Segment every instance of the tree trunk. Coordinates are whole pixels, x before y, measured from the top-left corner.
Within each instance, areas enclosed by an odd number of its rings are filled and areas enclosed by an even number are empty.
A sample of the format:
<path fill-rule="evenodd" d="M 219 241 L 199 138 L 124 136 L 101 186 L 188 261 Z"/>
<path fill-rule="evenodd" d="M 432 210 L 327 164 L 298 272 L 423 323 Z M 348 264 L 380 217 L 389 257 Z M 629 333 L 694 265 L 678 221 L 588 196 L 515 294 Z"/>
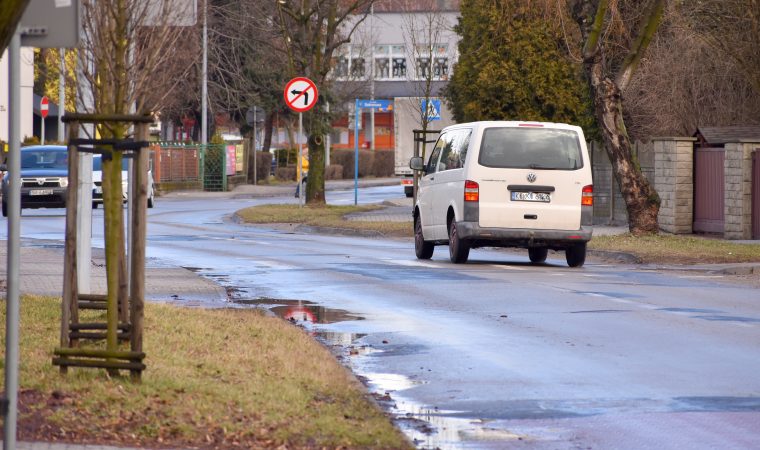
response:
<path fill-rule="evenodd" d="M 247 180 L 248 184 L 253 184 L 256 179 L 256 173 L 255 175 L 256 165 L 256 158 L 255 137 L 251 131 L 251 137 L 249 140 L 249 148 L 247 168 Z"/>
<path fill-rule="evenodd" d="M 264 123 L 264 138 L 262 146 L 262 150 L 269 153 L 271 145 L 273 128 L 275 112 L 271 110 L 266 116 Z"/>
<path fill-rule="evenodd" d="M 307 179 L 306 194 L 306 204 L 313 205 L 326 205 L 324 185 L 325 187 L 325 142 L 324 135 L 315 133 L 311 133 L 308 140 L 309 156 L 309 174 Z"/>
<path fill-rule="evenodd" d="M 658 232 L 658 215 L 660 204 L 660 199 L 657 193 L 643 174 L 632 153 L 632 146 L 624 123 L 623 116 L 621 92 L 618 86 L 611 79 L 602 76 L 602 64 L 597 60 L 588 66 L 591 86 L 593 91 L 596 113 L 605 144 L 619 187 L 627 208 L 630 232 L 635 235 L 639 235 Z"/>

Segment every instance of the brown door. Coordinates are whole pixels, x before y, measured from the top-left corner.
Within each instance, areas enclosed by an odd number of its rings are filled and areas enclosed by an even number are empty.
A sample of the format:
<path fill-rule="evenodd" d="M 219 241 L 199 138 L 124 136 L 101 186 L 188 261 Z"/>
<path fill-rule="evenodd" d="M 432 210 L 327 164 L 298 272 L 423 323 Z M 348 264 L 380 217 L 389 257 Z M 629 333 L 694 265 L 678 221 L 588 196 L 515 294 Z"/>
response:
<path fill-rule="evenodd" d="M 722 233 L 724 229 L 724 163 L 725 151 L 721 148 L 695 148 L 694 157 L 694 219 L 693 228 L 694 232 L 717 233 Z"/>
<path fill-rule="evenodd" d="M 752 207 L 752 239 L 760 239 L 760 147 L 752 153 L 752 193 L 751 197 Z"/>

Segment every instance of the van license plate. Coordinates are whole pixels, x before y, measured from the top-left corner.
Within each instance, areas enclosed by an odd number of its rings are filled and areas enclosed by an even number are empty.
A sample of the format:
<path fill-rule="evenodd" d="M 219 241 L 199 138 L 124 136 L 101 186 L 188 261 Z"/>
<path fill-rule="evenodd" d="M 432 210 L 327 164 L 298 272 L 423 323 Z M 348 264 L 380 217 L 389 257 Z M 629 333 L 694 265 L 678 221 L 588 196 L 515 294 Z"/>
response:
<path fill-rule="evenodd" d="M 532 192 L 516 192 L 512 191 L 511 194 L 511 201 L 519 201 L 542 202 L 550 202 L 550 193 Z"/>
<path fill-rule="evenodd" d="M 53 190 L 51 189 L 32 189 L 34 190 L 30 190 L 29 195 L 32 196 L 36 196 L 53 195 Z"/>

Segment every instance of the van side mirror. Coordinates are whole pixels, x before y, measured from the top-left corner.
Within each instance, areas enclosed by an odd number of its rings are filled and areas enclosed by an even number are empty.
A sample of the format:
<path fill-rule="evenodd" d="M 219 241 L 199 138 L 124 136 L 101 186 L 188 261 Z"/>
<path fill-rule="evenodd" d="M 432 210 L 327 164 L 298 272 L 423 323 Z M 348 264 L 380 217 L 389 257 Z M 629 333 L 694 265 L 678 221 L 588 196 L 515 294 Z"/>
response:
<path fill-rule="evenodd" d="M 421 171 L 424 170 L 424 163 L 422 157 L 412 157 L 409 163 L 409 167 L 413 170 Z"/>

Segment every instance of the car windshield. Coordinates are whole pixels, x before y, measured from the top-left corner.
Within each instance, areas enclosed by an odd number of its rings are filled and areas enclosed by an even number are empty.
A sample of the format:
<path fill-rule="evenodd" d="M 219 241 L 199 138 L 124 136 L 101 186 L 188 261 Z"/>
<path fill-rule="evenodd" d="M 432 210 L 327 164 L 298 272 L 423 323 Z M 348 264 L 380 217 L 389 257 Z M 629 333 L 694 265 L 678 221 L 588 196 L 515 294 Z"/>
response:
<path fill-rule="evenodd" d="M 483 134 L 479 159 L 479 164 L 487 167 L 559 170 L 576 170 L 583 167 L 582 155 L 578 135 L 575 131 L 563 129 L 502 127 L 486 129 Z"/>
<path fill-rule="evenodd" d="M 21 169 L 60 169 L 67 170 L 67 153 L 66 149 L 36 149 L 32 150 L 22 150 L 21 163 Z"/>
<path fill-rule="evenodd" d="M 99 155 L 93 157 L 93 171 L 102 171 L 102 157 Z M 127 172 L 128 168 L 128 159 L 123 157 L 122 162 L 122 170 Z"/>

